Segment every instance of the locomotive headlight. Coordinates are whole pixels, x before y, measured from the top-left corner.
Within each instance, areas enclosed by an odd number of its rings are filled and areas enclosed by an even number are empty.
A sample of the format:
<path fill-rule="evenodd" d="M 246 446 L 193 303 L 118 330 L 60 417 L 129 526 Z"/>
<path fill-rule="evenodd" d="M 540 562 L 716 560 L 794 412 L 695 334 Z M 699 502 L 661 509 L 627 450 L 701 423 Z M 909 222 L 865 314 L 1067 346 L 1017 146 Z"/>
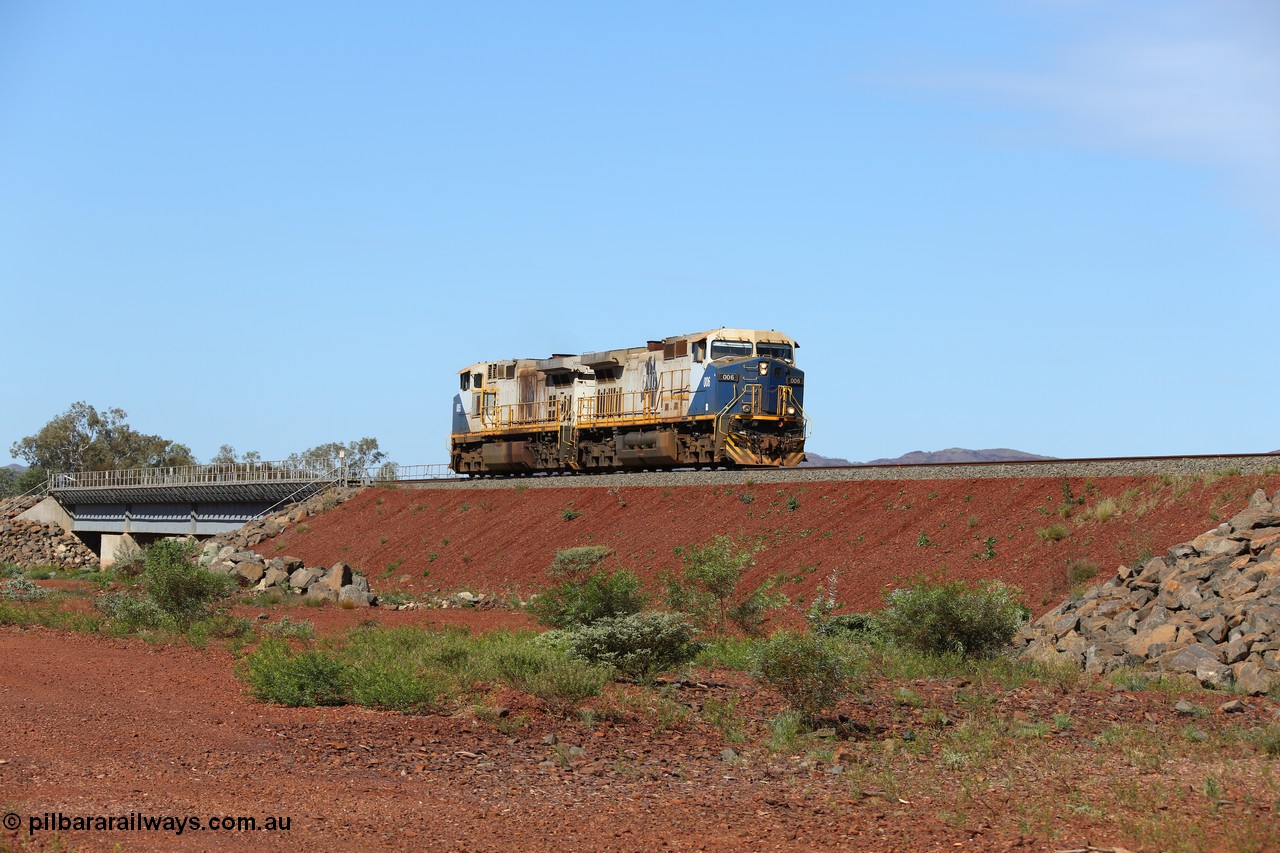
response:
<path fill-rule="evenodd" d="M 786 411 L 787 416 L 794 416 L 796 413 L 796 406 L 787 406 Z"/>
<path fill-rule="evenodd" d="M 768 370 L 768 366 L 767 362 L 761 361 L 758 366 L 759 375 L 763 376 L 767 374 Z"/>

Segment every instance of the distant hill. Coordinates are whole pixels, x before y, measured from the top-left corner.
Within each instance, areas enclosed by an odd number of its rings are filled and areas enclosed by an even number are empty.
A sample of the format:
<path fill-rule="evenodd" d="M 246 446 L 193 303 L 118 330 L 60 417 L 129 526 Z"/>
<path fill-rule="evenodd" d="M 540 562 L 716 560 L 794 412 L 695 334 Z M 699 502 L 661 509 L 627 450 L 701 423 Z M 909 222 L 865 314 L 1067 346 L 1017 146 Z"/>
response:
<path fill-rule="evenodd" d="M 806 461 L 800 464 L 807 467 L 822 466 L 826 467 L 868 465 L 917 464 L 937 464 L 1031 460 L 1050 459 L 1055 457 L 1043 456 L 1006 448 L 999 448 L 976 450 L 961 448 L 951 448 L 937 451 L 913 451 L 896 458 L 882 458 L 864 462 L 852 462 L 842 458 L 822 456 L 814 453 L 806 453 Z"/>
<path fill-rule="evenodd" d="M 23 473 L 27 470 L 27 466 L 16 464 L 10 464 L 4 467 L 8 470 L 12 470 L 19 474 Z"/>
<path fill-rule="evenodd" d="M 800 467 L 829 467 L 850 466 L 858 464 L 842 458 L 828 457 L 809 452 L 805 452 L 806 460 L 800 463 Z"/>
<path fill-rule="evenodd" d="M 1006 448 L 1000 448 L 973 450 L 962 448 L 949 448 L 944 450 L 934 451 L 913 451 L 892 459 L 884 458 L 872 460 L 864 464 L 872 465 L 891 464 L 937 464 L 1033 460 L 1040 460 L 1054 458 Z"/>

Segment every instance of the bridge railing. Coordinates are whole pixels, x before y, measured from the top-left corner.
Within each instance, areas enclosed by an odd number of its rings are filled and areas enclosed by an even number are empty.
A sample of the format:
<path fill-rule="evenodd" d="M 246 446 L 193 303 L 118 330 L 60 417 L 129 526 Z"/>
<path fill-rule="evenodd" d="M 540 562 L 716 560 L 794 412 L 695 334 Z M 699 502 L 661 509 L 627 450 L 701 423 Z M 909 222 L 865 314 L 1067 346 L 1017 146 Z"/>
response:
<path fill-rule="evenodd" d="M 391 462 L 348 474 L 348 480 L 354 481 L 360 478 L 372 483 L 384 483 L 423 480 L 459 478 L 463 476 L 452 471 L 446 463 L 410 465 L 404 465 Z"/>
<path fill-rule="evenodd" d="M 284 461 L 278 462 L 222 463 L 203 465 L 82 472 L 56 473 L 49 476 L 48 489 L 94 488 L 98 489 L 123 487 L 252 483 L 291 481 L 337 480 L 340 474 L 336 471 Z"/>

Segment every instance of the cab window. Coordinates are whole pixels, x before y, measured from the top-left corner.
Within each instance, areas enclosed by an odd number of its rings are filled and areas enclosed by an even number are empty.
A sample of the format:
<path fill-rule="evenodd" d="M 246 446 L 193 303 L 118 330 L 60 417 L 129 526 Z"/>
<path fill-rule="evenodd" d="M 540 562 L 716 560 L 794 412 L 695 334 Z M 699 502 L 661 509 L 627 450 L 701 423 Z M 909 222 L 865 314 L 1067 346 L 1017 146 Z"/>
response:
<path fill-rule="evenodd" d="M 762 342 L 757 344 L 757 354 L 761 357 L 775 358 L 781 360 L 791 363 L 793 359 L 793 348 L 790 344 L 768 343 Z"/>
<path fill-rule="evenodd" d="M 718 340 L 711 343 L 711 360 L 733 357 L 751 357 L 753 353 L 752 343 L 748 341 L 738 341 Z"/>

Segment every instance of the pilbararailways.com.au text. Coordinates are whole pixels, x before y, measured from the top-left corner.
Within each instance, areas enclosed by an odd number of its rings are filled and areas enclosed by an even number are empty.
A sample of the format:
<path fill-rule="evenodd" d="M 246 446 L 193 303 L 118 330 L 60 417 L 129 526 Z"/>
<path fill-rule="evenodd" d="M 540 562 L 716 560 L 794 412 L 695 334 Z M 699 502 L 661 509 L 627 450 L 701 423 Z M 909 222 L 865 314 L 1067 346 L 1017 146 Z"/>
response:
<path fill-rule="evenodd" d="M 292 816 L 266 816 L 262 817 L 219 815 L 205 817 L 193 816 L 156 815 L 135 812 L 119 815 L 70 815 L 59 812 L 46 812 L 38 815 L 27 815 L 25 821 L 28 833 L 33 836 L 41 832 L 91 831 L 102 832 L 165 832 L 180 836 L 185 832 L 213 831 L 222 832 L 291 831 Z M 22 821 L 14 812 L 3 817 L 6 829 L 17 829 Z"/>

